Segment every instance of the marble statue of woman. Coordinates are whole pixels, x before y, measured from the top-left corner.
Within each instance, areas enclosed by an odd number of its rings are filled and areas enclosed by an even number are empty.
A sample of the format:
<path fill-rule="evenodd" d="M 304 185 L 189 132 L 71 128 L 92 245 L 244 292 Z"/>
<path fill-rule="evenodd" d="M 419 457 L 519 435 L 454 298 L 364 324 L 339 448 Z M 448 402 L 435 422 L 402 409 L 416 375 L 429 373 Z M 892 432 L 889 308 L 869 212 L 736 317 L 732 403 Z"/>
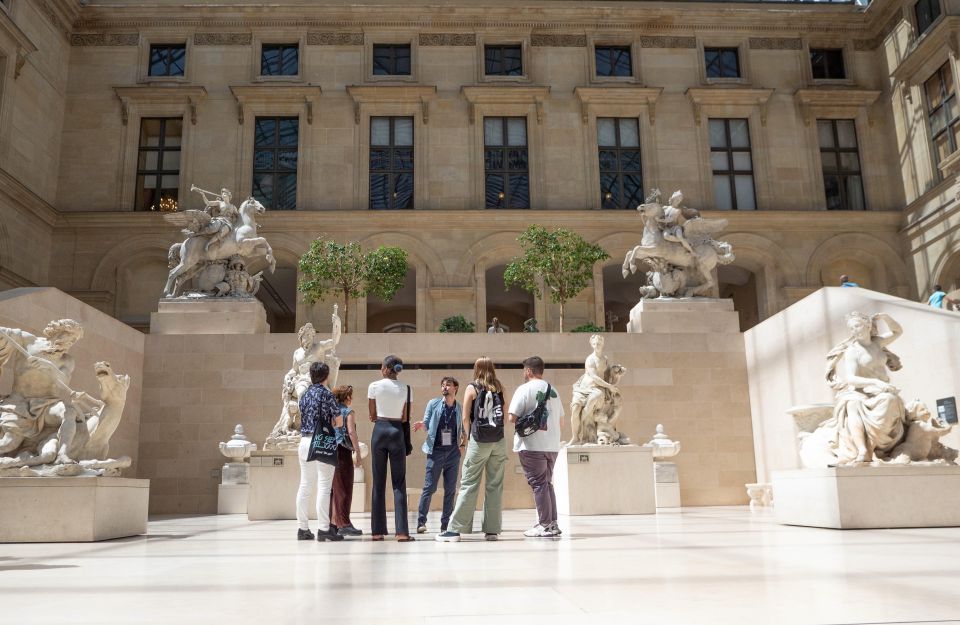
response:
<path fill-rule="evenodd" d="M 870 316 L 854 311 L 845 317 L 850 336 L 831 350 L 827 357 L 826 380 L 836 392 L 832 419 L 822 426 L 835 428 L 835 448 L 838 464 L 870 463 L 879 455 L 886 456 L 905 438 L 906 410 L 897 388 L 890 383 L 888 371 L 898 371 L 901 367 L 900 359 L 886 347 L 902 335 L 902 327 L 885 312 Z M 880 322 L 887 330 L 880 332 Z"/>

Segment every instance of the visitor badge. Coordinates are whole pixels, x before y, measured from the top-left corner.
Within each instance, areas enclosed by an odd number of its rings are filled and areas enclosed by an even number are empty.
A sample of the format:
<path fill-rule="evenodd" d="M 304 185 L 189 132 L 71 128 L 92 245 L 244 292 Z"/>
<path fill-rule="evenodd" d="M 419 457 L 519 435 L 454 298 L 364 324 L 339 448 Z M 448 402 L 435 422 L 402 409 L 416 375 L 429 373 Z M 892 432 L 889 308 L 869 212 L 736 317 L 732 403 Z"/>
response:
<path fill-rule="evenodd" d="M 452 430 L 441 430 L 441 446 L 452 446 Z"/>

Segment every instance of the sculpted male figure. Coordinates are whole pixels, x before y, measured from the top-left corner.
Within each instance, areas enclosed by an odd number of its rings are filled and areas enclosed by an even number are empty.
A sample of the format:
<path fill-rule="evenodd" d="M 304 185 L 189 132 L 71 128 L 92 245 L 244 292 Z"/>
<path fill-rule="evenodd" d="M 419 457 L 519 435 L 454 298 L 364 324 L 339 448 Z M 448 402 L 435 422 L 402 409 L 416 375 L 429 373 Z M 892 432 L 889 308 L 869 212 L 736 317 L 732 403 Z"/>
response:
<path fill-rule="evenodd" d="M 573 436 L 569 444 L 573 445 L 594 442 L 596 435 L 595 431 L 596 427 L 593 418 L 594 413 L 601 408 L 605 400 L 605 390 L 615 394 L 619 390 L 603 378 L 609 367 L 607 357 L 603 355 L 603 351 L 605 340 L 602 335 L 596 334 L 591 336 L 590 344 L 594 351 L 585 360 L 585 372 L 573 386 L 573 397 L 571 405 L 571 420 Z"/>
<path fill-rule="evenodd" d="M 0 456 L 13 456 L 20 452 L 28 452 L 41 458 L 43 462 L 73 463 L 66 453 L 75 435 L 82 402 L 91 402 L 92 406 L 99 402 L 85 393 L 72 391 L 69 385 L 75 366 L 74 358 L 67 352 L 83 334 L 82 328 L 78 322 L 66 319 L 49 323 L 40 337 L 18 329 L 0 327 L 0 368 L 10 365 L 13 371 L 12 394 L 0 398 Z M 49 434 L 55 429 L 58 434 L 50 439 Z M 0 457 L 0 467 L 5 463 Z"/>
<path fill-rule="evenodd" d="M 695 216 L 699 216 L 699 212 L 694 209 L 684 209 L 680 207 L 683 200 L 683 194 L 678 189 L 671 197 L 668 205 L 663 207 L 663 216 L 657 218 L 657 222 L 662 226 L 664 239 L 668 241 L 679 242 L 689 253 L 694 254 L 694 250 L 685 237 L 684 233 L 683 224 L 686 220 Z"/>
<path fill-rule="evenodd" d="M 207 211 L 212 217 L 211 221 L 201 230 L 197 232 L 197 236 L 203 236 L 212 235 L 204 249 L 209 252 L 216 245 L 233 231 L 239 213 L 236 207 L 231 203 L 232 193 L 226 188 L 221 189 L 220 195 L 216 195 L 193 186 L 192 190 L 201 193 Z M 214 198 L 209 200 L 208 195 Z"/>

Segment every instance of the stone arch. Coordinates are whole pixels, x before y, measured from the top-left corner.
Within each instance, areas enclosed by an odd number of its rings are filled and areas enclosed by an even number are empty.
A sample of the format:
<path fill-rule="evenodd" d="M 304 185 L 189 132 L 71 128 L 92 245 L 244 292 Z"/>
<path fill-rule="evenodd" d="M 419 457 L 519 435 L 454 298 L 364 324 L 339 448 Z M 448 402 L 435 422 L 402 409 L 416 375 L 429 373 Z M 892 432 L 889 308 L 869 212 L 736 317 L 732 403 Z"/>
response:
<path fill-rule="evenodd" d="M 757 305 L 760 321 L 783 309 L 786 303 L 782 291 L 783 285 L 800 285 L 800 273 L 792 259 L 783 252 L 782 248 L 768 238 L 754 233 L 733 232 L 720 237 L 732 245 L 736 259 L 732 264 L 755 274 L 757 285 Z"/>
<path fill-rule="evenodd" d="M 469 278 L 480 274 L 493 259 L 506 261 L 510 258 L 517 255 L 522 251 L 517 238 L 517 233 L 511 232 L 502 232 L 489 235 L 473 243 L 463 254 L 452 277 L 461 282 L 469 282 Z"/>
<path fill-rule="evenodd" d="M 427 310 L 428 300 L 427 292 L 431 284 L 435 281 L 442 284 L 446 282 L 446 273 L 441 256 L 426 241 L 408 234 L 396 232 L 381 232 L 367 237 L 359 241 L 361 247 L 367 249 L 385 245 L 397 246 L 405 250 L 408 256 L 408 266 L 412 266 L 416 272 L 416 324 L 418 332 L 423 332 L 435 325 L 431 312 Z M 363 326 L 365 329 L 366 303 L 364 300 L 357 308 L 358 318 L 364 318 Z"/>
<path fill-rule="evenodd" d="M 841 233 L 826 239 L 811 253 L 805 274 L 805 284 L 810 287 L 833 286 L 832 284 L 824 284 L 821 276 L 824 269 L 828 266 L 839 261 L 848 260 L 862 265 L 869 270 L 869 286 L 875 290 L 887 292 L 902 296 L 908 296 L 910 289 L 907 267 L 899 251 L 895 250 L 891 245 L 875 236 L 863 233 Z"/>
<path fill-rule="evenodd" d="M 925 284 L 918 284 L 919 288 L 923 290 L 919 295 L 924 296 L 931 291 L 933 285 L 939 283 L 948 291 L 953 291 L 960 288 L 960 239 L 951 241 L 933 264 L 931 272 Z"/>
<path fill-rule="evenodd" d="M 116 279 L 117 271 L 135 261 L 147 258 L 166 260 L 168 251 L 173 242 L 172 237 L 155 234 L 146 234 L 127 238 L 110 249 L 101 259 L 94 270 L 91 278 L 90 291 L 105 291 L 114 293 L 116 286 Z M 162 293 L 157 293 L 158 300 Z"/>

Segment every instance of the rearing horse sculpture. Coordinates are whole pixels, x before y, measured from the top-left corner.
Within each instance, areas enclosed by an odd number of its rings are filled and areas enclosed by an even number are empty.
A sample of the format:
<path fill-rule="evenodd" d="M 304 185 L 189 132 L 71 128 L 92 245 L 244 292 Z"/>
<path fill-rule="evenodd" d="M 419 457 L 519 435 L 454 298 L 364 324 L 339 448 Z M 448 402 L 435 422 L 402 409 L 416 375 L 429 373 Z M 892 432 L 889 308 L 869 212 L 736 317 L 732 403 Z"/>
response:
<path fill-rule="evenodd" d="M 211 262 L 226 260 L 234 256 L 240 256 L 248 266 L 252 261 L 261 258 L 267 262 L 270 272 L 274 271 L 276 263 L 271 247 L 265 238 L 257 234 L 258 225 L 256 221 L 256 215 L 265 211 L 264 207 L 254 198 L 250 197 L 242 203 L 238 209 L 240 222 L 231 234 L 207 250 L 208 236 L 198 236 L 197 233 L 210 223 L 212 216 L 205 211 L 191 210 L 164 214 L 164 218 L 169 222 L 184 228 L 183 232 L 189 235 L 185 242 L 173 244 L 168 253 L 168 264 L 171 269 L 164 290 L 164 297 L 175 297 L 181 292 L 181 286 Z"/>

